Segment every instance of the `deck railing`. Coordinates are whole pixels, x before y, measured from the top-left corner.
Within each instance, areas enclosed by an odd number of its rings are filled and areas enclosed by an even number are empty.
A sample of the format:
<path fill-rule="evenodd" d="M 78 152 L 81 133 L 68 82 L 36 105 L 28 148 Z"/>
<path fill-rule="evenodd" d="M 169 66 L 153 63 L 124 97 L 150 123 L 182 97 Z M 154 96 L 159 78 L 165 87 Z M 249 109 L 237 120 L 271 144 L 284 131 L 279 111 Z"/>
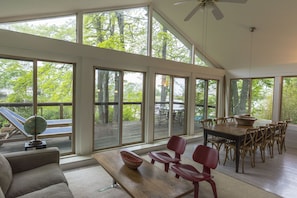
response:
<path fill-rule="evenodd" d="M 70 102 L 47 102 L 43 103 L 37 103 L 38 111 L 40 112 L 38 112 L 42 117 L 43 113 L 43 107 L 47 107 L 52 106 L 50 107 L 55 107 L 55 106 L 59 108 L 59 119 L 64 119 L 64 107 L 68 107 L 74 105 Z M 12 108 L 29 107 L 33 107 L 33 104 L 28 102 L 29 103 L 0 103 L 0 106 L 3 107 Z"/>

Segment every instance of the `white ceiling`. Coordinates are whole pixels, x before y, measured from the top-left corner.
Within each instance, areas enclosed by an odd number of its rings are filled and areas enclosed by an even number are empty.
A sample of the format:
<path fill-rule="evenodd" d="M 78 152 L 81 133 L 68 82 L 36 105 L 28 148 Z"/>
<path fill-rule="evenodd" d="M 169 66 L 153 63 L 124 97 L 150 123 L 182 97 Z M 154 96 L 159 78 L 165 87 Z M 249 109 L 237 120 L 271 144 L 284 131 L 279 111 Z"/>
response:
<path fill-rule="evenodd" d="M 201 11 L 197 12 L 189 22 L 183 22 L 185 17 L 197 4 L 197 0 L 176 6 L 172 4 L 179 0 L 49 0 L 0 0 L 0 21 L 8 20 L 12 20 L 20 16 L 25 16 L 29 17 L 38 14 L 46 15 L 50 13 L 57 13 L 77 11 L 84 9 L 107 8 L 119 6 L 136 5 L 146 3 L 151 3 L 160 13 L 189 39 L 198 45 L 215 64 L 230 70 L 237 68 L 261 68 L 268 69 L 271 67 L 291 67 L 297 64 L 297 27 L 296 23 L 297 15 L 297 0 L 248 0 L 246 4 L 228 3 L 218 2 L 216 3 L 225 16 L 222 20 L 215 20 L 211 13 Z M 257 29 L 252 33 L 248 30 L 252 25 Z M 206 36 L 203 36 L 203 32 L 207 32 Z M 204 26 L 203 21 L 207 22 Z"/>

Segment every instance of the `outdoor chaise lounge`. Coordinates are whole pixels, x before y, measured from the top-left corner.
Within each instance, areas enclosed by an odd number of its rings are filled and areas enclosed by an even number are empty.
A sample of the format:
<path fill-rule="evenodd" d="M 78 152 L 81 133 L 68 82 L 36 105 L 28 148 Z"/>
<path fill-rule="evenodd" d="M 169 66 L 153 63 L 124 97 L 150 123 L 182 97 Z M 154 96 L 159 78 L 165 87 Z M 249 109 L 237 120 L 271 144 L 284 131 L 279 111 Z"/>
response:
<path fill-rule="evenodd" d="M 12 142 L 16 141 L 29 140 L 33 139 L 33 135 L 28 134 L 25 130 L 24 128 L 24 124 L 20 121 L 9 111 L 5 108 L 1 107 L 0 109 L 0 113 L 3 117 L 9 121 L 12 126 L 13 126 L 11 131 L 7 132 L 5 136 L 4 135 L 0 141 L 0 145 L 6 142 Z M 71 137 L 72 131 L 72 126 L 62 126 L 60 127 L 49 127 L 42 133 L 37 136 L 39 138 L 44 139 L 42 138 L 47 138 L 60 137 L 67 136 Z M 12 136 L 19 133 L 23 134 L 23 136 L 17 138 Z"/>
<path fill-rule="evenodd" d="M 47 120 L 47 125 L 48 127 L 61 126 L 70 126 L 72 123 L 72 119 L 57 119 L 53 120 Z M 16 117 L 16 119 L 20 121 L 23 125 L 27 119 L 18 114 L 11 110 L 5 107 L 0 107 L 0 112 L 4 110 Z"/>

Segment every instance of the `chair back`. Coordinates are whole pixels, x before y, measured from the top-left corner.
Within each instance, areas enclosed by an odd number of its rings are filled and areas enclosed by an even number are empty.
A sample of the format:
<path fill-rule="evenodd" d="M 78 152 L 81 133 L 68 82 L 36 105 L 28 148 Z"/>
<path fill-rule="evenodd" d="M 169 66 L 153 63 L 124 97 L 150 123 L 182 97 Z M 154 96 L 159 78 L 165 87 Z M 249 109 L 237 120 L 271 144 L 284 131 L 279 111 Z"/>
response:
<path fill-rule="evenodd" d="M 213 120 L 211 119 L 206 119 L 201 121 L 202 127 L 208 127 L 213 125 Z"/>
<path fill-rule="evenodd" d="M 244 140 L 241 146 L 243 148 L 254 147 L 256 135 L 258 134 L 258 130 L 260 129 L 250 128 L 248 130 L 247 128 L 245 135 Z"/>
<path fill-rule="evenodd" d="M 203 172 L 209 173 L 210 175 L 210 168 L 214 170 L 217 166 L 219 159 L 219 155 L 218 150 L 202 145 L 198 145 L 200 146 L 197 146 L 194 152 L 192 157 L 194 161 L 203 165 Z"/>
<path fill-rule="evenodd" d="M 235 117 L 233 116 L 228 116 L 226 117 L 225 118 L 226 122 L 231 123 L 235 122 Z"/>
<path fill-rule="evenodd" d="M 186 140 L 183 138 L 179 136 L 171 136 L 171 137 L 168 142 L 167 144 L 167 148 L 170 150 L 174 151 L 176 156 L 174 156 L 180 159 L 180 155 L 184 153 L 186 146 Z"/>
<path fill-rule="evenodd" d="M 215 124 L 221 124 L 226 123 L 226 119 L 223 117 L 219 117 L 214 119 Z"/>
<path fill-rule="evenodd" d="M 266 140 L 267 136 L 267 131 L 268 127 L 266 126 L 260 126 L 258 131 L 256 135 L 255 136 L 255 143 L 260 144 L 264 144 Z"/>
<path fill-rule="evenodd" d="M 272 141 L 273 141 L 274 136 L 276 131 L 277 125 L 273 123 L 269 124 L 268 125 L 269 129 L 267 133 L 266 139 L 268 139 Z"/>
<path fill-rule="evenodd" d="M 287 122 L 285 121 L 279 121 L 277 125 L 278 125 L 278 129 L 279 133 L 280 136 L 284 136 L 286 132 L 287 126 Z"/>

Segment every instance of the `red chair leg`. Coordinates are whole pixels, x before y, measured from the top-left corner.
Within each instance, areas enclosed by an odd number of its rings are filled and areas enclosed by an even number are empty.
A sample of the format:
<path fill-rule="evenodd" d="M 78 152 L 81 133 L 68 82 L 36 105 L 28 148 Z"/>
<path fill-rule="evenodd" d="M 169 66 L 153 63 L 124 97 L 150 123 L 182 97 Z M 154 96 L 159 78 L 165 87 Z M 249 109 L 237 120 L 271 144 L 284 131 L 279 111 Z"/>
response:
<path fill-rule="evenodd" d="M 164 166 L 165 164 L 165 172 L 168 172 L 169 168 L 169 163 L 165 163 Z"/>
<path fill-rule="evenodd" d="M 211 186 L 214 194 L 214 197 L 217 198 L 217 194 L 216 185 L 214 181 L 210 179 L 211 180 L 207 180 L 208 184 L 209 182 Z"/>
<path fill-rule="evenodd" d="M 199 183 L 197 182 L 193 182 L 194 186 L 194 198 L 198 198 L 199 194 Z"/>
<path fill-rule="evenodd" d="M 155 160 L 153 158 L 151 161 L 151 164 L 154 164 Z"/>

